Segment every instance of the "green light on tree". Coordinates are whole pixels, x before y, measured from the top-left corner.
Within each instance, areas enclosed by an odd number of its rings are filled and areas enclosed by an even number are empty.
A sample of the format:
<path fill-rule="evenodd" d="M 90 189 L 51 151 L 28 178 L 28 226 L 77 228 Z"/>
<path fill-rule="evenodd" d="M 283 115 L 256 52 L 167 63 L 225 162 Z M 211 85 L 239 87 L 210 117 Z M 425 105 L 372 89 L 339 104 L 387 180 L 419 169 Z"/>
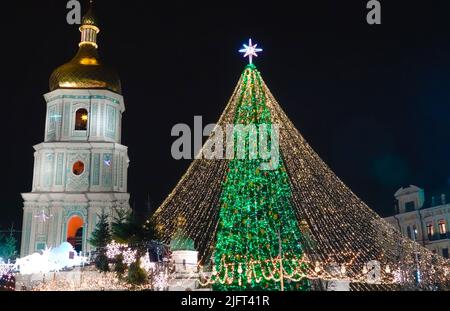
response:
<path fill-rule="evenodd" d="M 281 157 L 277 169 L 271 170 L 261 170 L 261 164 L 266 161 L 259 156 L 255 159 L 247 158 L 230 160 L 220 200 L 220 213 L 214 259 L 218 272 L 219 279 L 225 279 L 225 272 L 233 280 L 231 284 L 215 283 L 214 290 L 281 290 L 281 282 L 260 278 L 269 271 L 278 271 L 276 278 L 280 277 L 280 263 L 274 260 L 281 252 L 283 268 L 286 273 L 292 273 L 303 255 L 302 245 L 300 244 L 301 234 L 293 211 L 291 190 L 288 175 Z M 245 125 L 253 124 L 257 126 L 267 124 L 268 133 L 267 137 L 271 137 L 272 126 L 271 115 L 266 103 L 266 98 L 260 74 L 254 65 L 249 64 L 244 71 L 240 88 L 240 97 L 237 107 L 234 123 Z M 308 290 L 308 283 L 305 279 L 298 282 L 284 282 L 284 290 Z M 249 155 L 249 149 L 258 146 L 249 146 L 256 141 L 249 135 L 245 135 L 245 154 Z M 251 261 L 256 262 L 253 278 L 247 278 L 246 268 Z M 223 266 L 223 260 L 228 264 L 235 264 L 226 271 Z M 235 133 L 235 142 L 237 138 Z M 271 142 L 269 138 L 269 147 Z"/>

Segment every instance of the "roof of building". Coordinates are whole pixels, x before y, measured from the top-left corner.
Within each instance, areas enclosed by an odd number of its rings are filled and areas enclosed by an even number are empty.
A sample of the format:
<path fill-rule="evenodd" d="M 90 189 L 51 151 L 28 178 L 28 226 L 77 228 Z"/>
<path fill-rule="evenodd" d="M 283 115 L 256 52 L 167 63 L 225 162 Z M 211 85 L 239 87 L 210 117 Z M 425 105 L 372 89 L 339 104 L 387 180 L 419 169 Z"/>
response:
<path fill-rule="evenodd" d="M 184 235 L 181 230 L 180 230 L 175 233 L 170 243 L 170 250 L 173 251 L 195 251 L 195 245 L 194 241 L 190 238 Z"/>
<path fill-rule="evenodd" d="M 118 73 L 110 67 L 102 63 L 99 57 L 97 49 L 96 38 L 91 36 L 87 42 L 80 42 L 79 49 L 74 58 L 67 63 L 54 70 L 49 79 L 50 92 L 60 88 L 67 89 L 107 89 L 117 93 L 121 94 L 121 82 Z M 93 29 L 97 33 L 99 32 L 98 23 L 94 13 L 92 1 L 90 7 L 82 20 L 82 24 L 79 30 L 83 33 L 87 29 Z"/>
<path fill-rule="evenodd" d="M 394 195 L 397 199 L 400 196 L 418 192 L 423 190 L 425 200 L 420 210 L 422 210 L 441 206 L 450 203 L 450 190 L 449 186 L 442 187 L 426 193 L 426 191 L 414 185 L 406 186 L 400 188 Z"/>
<path fill-rule="evenodd" d="M 425 201 L 423 206 L 422 209 L 425 209 L 443 205 L 450 203 L 450 190 L 447 186 L 443 188 L 437 189 L 430 192 L 425 193 Z M 441 196 L 444 195 L 445 197 Z"/>
<path fill-rule="evenodd" d="M 99 26 L 97 18 L 94 13 L 93 3 L 91 0 L 90 3 L 89 8 L 84 16 L 83 15 L 82 21 L 82 25 L 89 25 L 98 27 Z"/>
<path fill-rule="evenodd" d="M 422 191 L 424 190 L 414 185 L 410 185 L 408 186 L 403 186 L 395 192 L 394 196 L 396 197 L 407 194 L 417 192 Z"/>

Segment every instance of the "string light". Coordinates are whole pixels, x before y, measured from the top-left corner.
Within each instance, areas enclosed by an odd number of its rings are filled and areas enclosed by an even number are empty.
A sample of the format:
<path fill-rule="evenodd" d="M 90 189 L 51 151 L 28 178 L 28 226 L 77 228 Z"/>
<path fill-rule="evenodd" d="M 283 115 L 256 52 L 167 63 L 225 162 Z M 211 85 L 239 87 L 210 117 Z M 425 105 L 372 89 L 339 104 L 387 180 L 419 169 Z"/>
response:
<path fill-rule="evenodd" d="M 136 262 L 136 260 L 137 250 L 134 250 L 128 249 L 123 252 L 123 262 L 128 266 L 135 262 Z"/>
<path fill-rule="evenodd" d="M 301 260 L 302 256 L 309 259 L 304 262 L 308 266 L 305 278 L 314 278 L 314 273 L 322 278 L 327 264 L 345 265 L 348 279 L 359 283 L 355 290 L 371 290 L 371 284 L 365 284 L 363 268 L 367 262 L 375 260 L 392 271 L 401 271 L 394 278 L 401 287 L 428 289 L 438 286 L 441 290 L 450 288 L 449 272 L 450 262 L 404 236 L 373 211 L 340 180 L 313 150 L 286 115 L 262 79 L 259 72 L 253 65 L 248 65 L 243 73 L 229 102 L 216 125 L 224 129 L 229 124 L 234 124 L 239 113 L 247 113 L 247 116 L 270 117 L 270 123 L 280 126 L 279 141 L 281 160 L 287 176 L 289 189 L 281 187 L 290 197 L 289 205 L 293 213 L 293 219 L 288 213 L 280 215 L 283 222 L 294 220 L 300 231 L 293 230 L 298 248 L 282 239 L 283 252 L 288 251 L 292 254 L 283 254 Z M 227 265 L 221 270 L 217 261 L 222 259 L 213 256 L 213 252 L 224 245 L 219 238 L 223 235 L 224 197 L 227 193 L 226 185 L 233 165 L 230 160 L 210 160 L 196 157 L 178 184 L 156 212 L 153 219 L 161 236 L 168 244 L 179 228 L 176 220 L 180 217 L 186 220 L 182 230 L 184 235 L 194 240 L 203 266 L 215 258 L 219 284 L 231 284 L 239 268 Z M 256 271 L 252 284 L 259 284 L 265 278 L 279 279 L 275 269 L 278 265 L 274 263 L 268 264 L 273 268 L 264 270 L 257 266 L 248 266 Z M 267 234 L 261 232 L 254 235 L 256 227 L 247 227 L 243 222 L 239 228 L 246 237 L 238 236 L 240 243 L 252 243 L 246 228 L 251 231 L 251 237 L 261 241 Z M 251 262 L 251 258 L 237 258 L 238 253 L 231 253 L 230 263 L 242 263 L 243 274 L 248 273 L 244 263 Z M 213 133 L 204 146 L 213 144 L 215 137 Z M 274 250 L 272 236 L 266 240 L 270 248 Z M 286 272 L 290 275 L 292 263 L 283 261 L 287 265 Z M 413 278 L 420 270 L 420 283 Z M 392 284 L 386 276 L 381 283 Z M 243 108 L 242 103 L 253 103 Z M 266 215 L 261 221 L 269 221 Z M 271 260 L 278 255 L 273 253 Z M 245 256 L 246 251 L 239 255 Z"/>
<path fill-rule="evenodd" d="M 29 275 L 39 273 L 47 273 L 56 271 L 60 271 L 66 268 L 80 267 L 88 263 L 89 259 L 85 256 L 81 256 L 76 252 L 71 244 L 66 242 L 55 248 L 47 248 L 41 251 L 41 253 L 37 253 L 21 258 L 15 260 L 14 269 L 20 271 L 20 274 L 25 275 Z M 72 252 L 73 256 L 69 256 Z"/>
<path fill-rule="evenodd" d="M 39 284 L 32 289 L 34 291 L 89 291 L 120 290 L 122 291 L 136 289 L 132 285 L 128 284 L 117 277 L 115 273 L 108 272 L 106 273 L 96 273 L 94 274 L 90 273 L 84 274 L 77 280 L 70 278 L 52 278 Z M 145 287 L 140 286 L 140 289 L 150 288 L 150 284 Z"/>
<path fill-rule="evenodd" d="M 0 262 L 0 276 L 9 274 L 14 269 L 14 265 L 13 264 L 9 264 L 2 262 Z"/>
<path fill-rule="evenodd" d="M 129 248 L 127 244 L 120 244 L 113 240 L 113 241 L 106 246 L 106 255 L 108 259 L 113 260 L 119 255 L 123 255 L 123 263 L 127 265 L 128 266 L 135 262 L 137 258 L 137 251 L 138 250 Z"/>
<path fill-rule="evenodd" d="M 79 278 L 75 278 L 71 276 L 66 276 L 63 274 L 71 272 L 60 272 L 58 276 L 56 273 L 47 280 L 45 279 L 41 282 L 33 287 L 31 290 L 36 291 L 109 291 L 132 291 L 155 290 L 161 291 L 167 289 L 170 281 L 170 275 L 166 269 L 158 272 L 154 275 L 150 274 L 148 279 L 148 283 L 140 285 L 128 284 L 123 278 L 119 278 L 115 272 L 94 272 L 89 270 L 85 272 L 81 270 Z"/>
<path fill-rule="evenodd" d="M 389 274 L 390 272 L 391 274 L 391 270 L 389 265 L 386 265 L 385 270 L 385 272 Z"/>
<path fill-rule="evenodd" d="M 14 266 L 13 264 L 5 263 L 0 259 L 0 291 L 14 291 L 15 289 L 15 285 L 14 270 Z"/>
<path fill-rule="evenodd" d="M 115 259 L 118 255 L 122 254 L 127 248 L 128 250 L 128 245 L 126 244 L 120 244 L 113 240 L 113 241 L 106 246 L 106 254 L 107 258 L 111 260 Z"/>
<path fill-rule="evenodd" d="M 9 270 L 9 271 L 1 273 L 0 271 L 0 291 L 15 291 L 15 279 L 14 274 L 12 270 Z"/>
<path fill-rule="evenodd" d="M 168 282 L 169 278 L 167 274 L 168 273 L 160 272 L 154 278 L 153 285 L 156 291 L 161 291 L 168 287 Z"/>
<path fill-rule="evenodd" d="M 87 272 L 81 271 L 79 279 L 69 275 L 73 272 L 58 272 L 64 267 L 69 267 L 67 263 L 58 262 L 58 252 L 56 252 L 57 257 L 55 257 L 51 249 L 45 249 L 42 254 L 36 254 L 17 260 L 16 264 L 6 264 L 2 262 L 0 265 L 0 276 L 2 283 L 8 284 L 2 289 L 13 290 L 12 285 L 15 282 L 8 282 L 14 279 L 14 270 L 19 266 L 22 275 L 44 273 L 44 279 L 36 284 L 32 284 L 31 290 L 36 291 L 91 291 L 114 290 L 139 291 L 146 290 L 166 290 L 171 276 L 167 267 L 167 263 L 157 267 L 156 263 L 150 261 L 149 253 L 147 252 L 140 260 L 141 266 L 148 275 L 148 283 L 136 286 L 137 285 L 127 283 L 124 279 L 118 277 L 116 273 L 92 273 L 91 268 L 87 268 Z M 127 244 L 122 244 L 112 241 L 106 248 L 107 257 L 112 260 L 117 258 L 118 255 L 123 255 L 123 262 L 128 266 L 136 261 L 137 255 L 137 250 L 130 249 Z M 85 257 L 76 258 L 70 261 L 72 268 L 81 259 L 85 260 Z M 196 275 L 192 272 L 188 277 L 195 279 Z M 27 287 L 31 284 L 19 284 L 19 287 Z M 64 251 L 63 258 L 69 257 Z M 59 247 L 63 250 L 67 248 L 63 246 Z M 47 280 L 46 276 L 51 276 Z"/>
<path fill-rule="evenodd" d="M 228 272 L 233 269 L 234 263 L 227 263 L 222 259 L 221 265 L 218 269 L 224 273 L 217 273 L 215 264 L 211 273 L 205 272 L 203 266 L 200 266 L 200 278 L 198 282 L 202 286 L 208 286 L 216 284 L 231 284 L 244 278 L 243 273 L 245 270 L 250 272 L 246 274 L 248 284 L 253 282 L 260 283 L 262 279 L 279 282 L 280 280 L 279 266 L 277 264 L 281 258 L 275 258 L 271 260 L 265 260 L 264 262 L 252 260 L 244 264 L 239 263 L 238 273 L 231 276 Z M 363 266 L 359 273 L 347 274 L 347 267 L 351 267 L 352 271 L 358 271 L 357 267 L 352 267 L 350 262 L 339 266 L 334 263 L 312 262 L 304 257 L 298 260 L 293 259 L 291 263 L 297 267 L 290 272 L 283 270 L 282 278 L 289 281 L 298 282 L 305 279 L 311 280 L 346 281 L 356 283 L 362 283 L 366 282 L 368 271 L 366 265 Z M 393 285 L 402 283 L 400 276 L 400 267 L 392 274 L 388 265 L 381 274 L 379 282 L 375 282 L 376 284 Z M 259 265 L 264 265 L 266 270 L 259 278 L 254 268 Z M 227 275 L 223 279 L 219 275 Z"/>

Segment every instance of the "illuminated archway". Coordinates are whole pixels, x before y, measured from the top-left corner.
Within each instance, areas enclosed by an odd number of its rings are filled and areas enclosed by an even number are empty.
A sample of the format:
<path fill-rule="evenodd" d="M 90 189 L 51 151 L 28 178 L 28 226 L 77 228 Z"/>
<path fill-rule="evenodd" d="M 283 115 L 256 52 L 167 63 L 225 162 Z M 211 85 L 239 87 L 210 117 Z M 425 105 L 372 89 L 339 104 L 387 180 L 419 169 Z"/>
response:
<path fill-rule="evenodd" d="M 74 216 L 69 219 L 67 226 L 67 242 L 69 242 L 75 249 L 78 252 L 82 251 L 82 246 L 83 228 L 84 222 L 82 218 L 78 216 Z"/>

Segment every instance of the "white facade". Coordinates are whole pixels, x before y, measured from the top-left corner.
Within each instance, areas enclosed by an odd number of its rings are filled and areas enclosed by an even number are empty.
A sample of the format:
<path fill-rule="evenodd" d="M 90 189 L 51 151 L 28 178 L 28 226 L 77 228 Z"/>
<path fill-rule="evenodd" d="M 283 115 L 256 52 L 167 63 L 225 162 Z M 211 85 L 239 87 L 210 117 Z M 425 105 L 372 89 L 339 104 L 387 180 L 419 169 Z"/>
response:
<path fill-rule="evenodd" d="M 447 199 L 445 193 L 436 197 L 432 197 L 428 204 L 426 204 L 424 190 L 412 185 L 405 188 L 401 188 L 394 194 L 397 201 L 396 215 L 384 219 L 390 223 L 404 235 L 424 246 L 437 254 L 448 258 L 450 246 L 450 233 L 449 229 L 450 217 L 450 204 L 447 203 Z"/>
<path fill-rule="evenodd" d="M 183 274 L 184 273 L 197 273 L 198 271 L 198 253 L 197 251 L 185 250 L 180 250 L 176 251 L 172 251 L 172 261 L 174 265 L 175 269 L 175 273 Z"/>
<path fill-rule="evenodd" d="M 174 267 L 174 272 L 169 280 L 168 285 L 168 291 L 210 291 L 212 288 L 200 288 L 198 281 L 200 276 L 198 272 L 198 252 L 191 250 L 176 250 L 172 252 L 172 256 L 171 260 Z"/>
<path fill-rule="evenodd" d="M 104 212 L 111 216 L 116 208 L 129 209 L 129 195 L 127 191 L 127 174 L 129 162 L 127 147 L 121 145 L 121 119 L 125 108 L 122 96 L 109 90 L 81 89 L 58 89 L 44 96 L 47 103 L 45 138 L 44 142 L 35 146 L 32 192 L 23 194 L 24 204 L 23 229 L 21 248 L 21 256 L 25 256 L 47 247 L 55 247 L 71 238 L 72 244 L 76 240 L 78 250 L 85 251 L 92 250 L 88 241 L 97 221 L 98 215 Z M 81 110 L 83 114 L 85 129 L 76 124 Z M 73 226 L 81 228 L 74 237 Z"/>

